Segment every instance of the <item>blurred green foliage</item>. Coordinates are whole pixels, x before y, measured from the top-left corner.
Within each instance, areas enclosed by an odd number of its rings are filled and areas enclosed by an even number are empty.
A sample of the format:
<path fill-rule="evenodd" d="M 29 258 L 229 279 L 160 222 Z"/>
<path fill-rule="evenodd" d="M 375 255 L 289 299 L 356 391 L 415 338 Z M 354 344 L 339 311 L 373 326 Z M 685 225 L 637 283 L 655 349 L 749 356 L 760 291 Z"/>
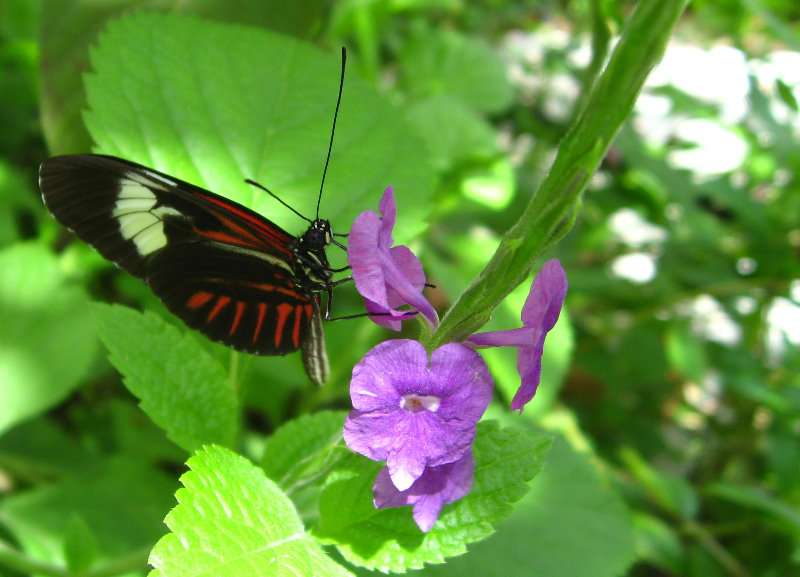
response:
<path fill-rule="evenodd" d="M 790 1 L 696 0 L 685 13 L 667 55 L 583 196 L 583 209 L 569 234 L 549 252 L 563 262 L 570 284 L 565 317 L 550 338 L 540 394 L 524 415 L 525 423 L 563 436 L 532 493 L 494 536 L 451 565 L 422 570 L 433 574 L 586 575 L 588 559 L 595 575 L 767 577 L 800 574 L 800 181 L 800 76 L 800 41 L 797 5 Z M 88 319 L 87 297 L 164 311 L 141 285 L 119 272 L 55 224 L 37 198 L 36 165 L 50 153 L 89 151 L 92 142 L 82 120 L 86 101 L 81 74 L 90 70 L 89 49 L 108 20 L 133 9 L 177 12 L 275 30 L 329 48 L 348 45 L 351 69 L 384 95 L 420 142 L 422 170 L 435 176 L 428 190 L 412 193 L 431 200 L 415 214 L 429 214 L 424 234 L 397 240 L 420 249 L 443 310 L 474 279 L 543 181 L 562 137 L 569 129 L 634 3 L 605 0 L 574 2 L 423 0 L 305 2 L 301 11 L 293 3 L 143 2 L 73 2 L 9 0 L 0 4 L 0 559 L 3 574 L 20 575 L 40 569 L 6 550 L 6 545 L 79 572 L 99 558 L 108 564 L 128 555 L 139 569 L 164 527 L 159 523 L 174 502 L 177 473 L 186 456 L 141 411 L 104 356 Z M 347 408 L 347 368 L 382 334 L 370 326 L 330 324 L 329 339 L 336 386 L 310 391 L 299 374 L 299 359 L 243 359 L 207 343 L 198 344 L 230 368 L 230 377 L 245 391 L 242 452 L 259 462 L 265 436 L 289 418 L 323 407 Z M 613 519 L 604 529 L 635 534 L 635 560 L 622 539 L 597 552 L 587 545 L 595 514 Z M 488 358 L 501 392 L 514 391 L 513 357 L 499 353 Z M 516 327 L 524 285 L 497 310 L 489 328 Z M 552 507 L 543 506 L 536 493 L 548 490 Z M 337 305 L 354 308 L 357 301 L 343 294 Z M 276 366 L 287 367 L 288 379 L 275 379 Z M 575 482 L 576 478 L 592 478 L 592 491 Z"/>

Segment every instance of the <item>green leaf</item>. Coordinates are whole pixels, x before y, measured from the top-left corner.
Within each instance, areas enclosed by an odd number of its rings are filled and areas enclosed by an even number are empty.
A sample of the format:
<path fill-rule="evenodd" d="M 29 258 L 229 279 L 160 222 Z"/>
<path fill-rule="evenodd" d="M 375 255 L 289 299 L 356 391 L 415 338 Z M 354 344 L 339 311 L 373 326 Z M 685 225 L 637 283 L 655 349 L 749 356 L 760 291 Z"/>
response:
<path fill-rule="evenodd" d="M 687 521 L 697 518 L 699 507 L 699 497 L 695 488 L 685 478 L 661 471 L 646 461 L 631 448 L 627 447 L 620 450 L 620 456 L 626 465 L 629 472 L 647 491 L 648 497 L 669 513 Z"/>
<path fill-rule="evenodd" d="M 728 501 L 744 508 L 753 510 L 768 516 L 774 526 L 778 526 L 785 532 L 790 535 L 796 540 L 800 535 L 800 513 L 794 504 L 770 494 L 761 487 L 741 486 L 722 481 L 716 481 L 706 488 L 706 493 L 716 498 Z"/>
<path fill-rule="evenodd" d="M 672 574 L 679 575 L 685 574 L 686 559 L 678 527 L 671 526 L 659 517 L 649 514 L 640 512 L 634 514 L 633 519 L 636 532 L 637 549 L 638 557 Z"/>
<path fill-rule="evenodd" d="M 547 457 L 547 463 L 541 474 L 534 480 L 530 491 L 520 503 L 509 520 L 499 526 L 496 534 L 486 541 L 471 546 L 468 554 L 451 561 L 445 566 L 428 568 L 420 575 L 468 575 L 472 577 L 586 577 L 615 577 L 622 575 L 635 558 L 631 518 L 620 496 L 608 487 L 587 455 L 575 452 L 564 440 L 557 439 Z"/>
<path fill-rule="evenodd" d="M 141 407 L 157 425 L 164 429 L 171 440 L 187 451 L 191 451 L 206 443 L 233 445 L 238 429 L 239 402 L 233 387 L 220 363 L 209 354 L 191 334 L 184 333 L 152 312 L 140 313 L 124 306 L 93 303 L 92 308 L 100 338 L 109 350 L 110 360 L 124 377 L 125 384 L 140 401 Z"/>
<path fill-rule="evenodd" d="M 4 3 L 0 10 L 0 34 L 7 39 L 34 39 L 36 36 L 40 7 L 38 2 L 31 2 L 24 0 L 11 0 Z"/>
<path fill-rule="evenodd" d="M 403 48 L 400 58 L 403 73 L 411 91 L 419 96 L 447 93 L 472 108 L 484 112 L 500 112 L 509 106 L 513 99 L 513 89 L 507 77 L 505 64 L 485 40 L 466 36 L 451 30 L 445 31 L 431 30 L 425 25 L 414 33 Z"/>
<path fill-rule="evenodd" d="M 114 446 L 121 452 L 127 454 L 134 454 L 141 460 L 153 463 L 180 462 L 186 458 L 186 454 L 183 449 L 169 440 L 165 431 L 152 421 L 143 416 L 141 408 L 136 404 L 135 400 L 127 397 L 123 399 L 111 399 L 106 406 L 108 420 L 98 424 L 106 428 L 105 435 L 113 440 Z"/>
<path fill-rule="evenodd" d="M 0 459 L 5 465 L 6 470 L 22 478 L 57 478 L 78 474 L 98 456 L 91 454 L 91 448 L 81 444 L 53 421 L 44 417 L 39 417 L 20 424 L 0 436 Z"/>
<path fill-rule="evenodd" d="M 211 446 L 199 451 L 187 463 L 192 470 L 181 477 L 184 488 L 175 493 L 179 504 L 164 519 L 171 531 L 160 540 L 152 551 L 150 562 L 155 568 L 149 577 L 173 577 L 207 575 L 218 577 L 346 576 L 351 574 L 328 558 L 318 544 L 306 534 L 294 507 L 285 494 L 256 467 L 245 459 L 223 448 Z"/>
<path fill-rule="evenodd" d="M 71 572 L 79 573 L 89 568 L 95 560 L 97 555 L 97 545 L 93 535 L 90 529 L 86 523 L 80 516 L 74 515 L 67 525 L 64 537 L 64 557 L 68 568 Z"/>
<path fill-rule="evenodd" d="M 26 216 L 32 214 L 40 215 L 40 221 L 50 220 L 41 209 L 41 202 L 31 178 L 30 167 L 17 167 L 4 159 L 0 158 L 0 248 L 22 240 L 25 235 L 22 224 Z"/>
<path fill-rule="evenodd" d="M 31 139 L 35 132 L 32 124 L 38 120 L 37 105 L 38 98 L 35 72 L 38 64 L 37 47 L 33 40 L 15 36 L 24 34 L 25 30 L 17 29 L 9 35 L 0 31 L 3 41 L 0 45 L 0 62 L 2 62 L 2 73 L 0 73 L 0 101 L 3 105 L 3 129 L 0 133 L 0 156 L 11 159 L 19 154 L 20 150 L 29 150 Z M 0 6 L 0 21 L 8 16 Z"/>
<path fill-rule="evenodd" d="M 691 334 L 688 326 L 675 324 L 667 334 L 666 353 L 668 360 L 684 377 L 697 383 L 702 383 L 707 371 L 708 362 L 706 352 L 705 343 Z"/>
<path fill-rule="evenodd" d="M 495 133 L 490 124 L 479 114 L 461 101 L 455 96 L 448 93 L 428 96 L 413 103 L 406 113 L 409 120 L 426 143 L 431 156 L 430 162 L 442 172 L 454 169 L 461 163 L 472 161 L 486 161 L 499 154 Z"/>
<path fill-rule="evenodd" d="M 116 458 L 112 460 L 95 461 L 84 464 L 80 471 L 55 483 L 45 484 L 5 497 L 0 507 L 0 521 L 13 534 L 21 549 L 37 559 L 60 563 L 64 562 L 64 540 L 75 515 L 79 515 L 89 528 L 97 543 L 97 563 L 151 547 L 164 532 L 162 512 L 169 508 L 175 482 L 160 471 L 134 459 Z M 146 565 L 146 554 L 141 557 L 141 568 Z"/>
<path fill-rule="evenodd" d="M 276 482 L 286 491 L 290 493 L 299 486 L 304 485 L 327 471 L 345 454 L 342 448 L 342 432 L 344 420 L 348 413 L 342 412 L 323 411 L 310 415 L 302 416 L 285 424 L 266 440 L 261 465 L 268 477 Z"/>
<path fill-rule="evenodd" d="M 232 0 L 225 2 L 202 0 L 189 0 L 177 3 L 171 0 L 150 0 L 145 7 L 140 0 L 118 0 L 99 2 L 64 2 L 60 0 L 42 0 L 40 33 L 42 114 L 42 125 L 51 149 L 58 154 L 86 151 L 92 143 L 82 123 L 81 114 L 86 105 L 84 93 L 81 83 L 83 73 L 89 69 L 89 47 L 105 23 L 133 10 L 158 10 L 181 14 L 193 14 L 219 21 L 261 26 L 307 37 L 319 24 L 319 14 L 325 9 L 322 0 L 307 0 L 300 5 L 284 0 L 273 2 L 254 2 L 246 0 Z M 37 4 L 24 0 L 23 5 Z"/>
<path fill-rule="evenodd" d="M 796 112 L 800 111 L 800 107 L 791 87 L 788 86 L 781 78 L 777 78 L 776 81 L 777 94 L 781 101 L 789 107 L 792 111 Z"/>
<path fill-rule="evenodd" d="M 94 72 L 85 79 L 90 108 L 85 121 L 100 151 L 136 161 L 205 187 L 268 215 L 277 222 L 298 223 L 298 218 L 272 198 L 244 182 L 247 177 L 258 181 L 303 214 L 314 215 L 331 130 L 341 64 L 339 52 L 324 52 L 308 44 L 259 29 L 208 22 L 171 15 L 139 13 L 111 22 L 91 55 Z M 340 229 L 347 227 L 361 210 L 375 207 L 384 189 L 391 184 L 402 200 L 405 229 L 423 227 L 433 180 L 420 144 L 395 108 L 354 74 L 347 75 L 320 213 Z"/>
<path fill-rule="evenodd" d="M 372 485 L 381 465 L 354 455 L 331 476 L 321 496 L 319 535 L 335 543 L 347 560 L 357 565 L 386 572 L 400 572 L 412 568 L 421 568 L 426 563 L 443 563 L 447 558 L 465 553 L 467 544 L 483 540 L 494 531 L 494 525 L 511 514 L 511 504 L 521 498 L 529 488 L 526 483 L 538 473 L 550 444 L 550 437 L 511 427 L 500 430 L 496 422 L 480 423 L 473 449 L 476 461 L 475 478 L 471 492 L 461 500 L 444 507 L 437 523 L 429 533 L 423 534 L 413 522 L 410 507 L 376 510 L 372 503 Z"/>
<path fill-rule="evenodd" d="M 79 287 L 69 283 L 56 258 L 43 246 L 31 243 L 13 245 L 0 252 L 0 362 L 0 433 L 20 422 L 57 404 L 80 384 L 89 371 L 98 349 L 98 342 L 93 332 L 90 314 L 85 304 L 86 295 Z"/>
<path fill-rule="evenodd" d="M 516 191 L 516 170 L 507 157 L 499 157 L 486 165 L 473 167 L 464 172 L 461 182 L 461 187 L 464 197 L 481 204 L 495 211 L 500 211 L 506 208 L 513 199 Z"/>

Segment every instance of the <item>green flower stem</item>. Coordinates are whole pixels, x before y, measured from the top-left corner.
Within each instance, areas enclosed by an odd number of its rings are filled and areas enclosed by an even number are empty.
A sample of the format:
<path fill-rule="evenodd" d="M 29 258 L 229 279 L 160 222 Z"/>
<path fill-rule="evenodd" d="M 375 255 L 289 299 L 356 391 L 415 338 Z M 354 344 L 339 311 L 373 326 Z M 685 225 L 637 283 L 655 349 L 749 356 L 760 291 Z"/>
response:
<path fill-rule="evenodd" d="M 626 26 L 604 72 L 596 80 L 584 107 L 563 139 L 550 172 L 536 192 L 519 220 L 502 239 L 493 258 L 447 313 L 428 344 L 430 351 L 447 342 L 461 341 L 476 331 L 488 321 L 493 311 L 511 290 L 527 279 L 534 265 L 543 253 L 570 230 L 580 210 L 582 193 L 623 123 L 629 116 L 646 77 L 662 56 L 671 33 L 688 0 L 641 0 Z"/>

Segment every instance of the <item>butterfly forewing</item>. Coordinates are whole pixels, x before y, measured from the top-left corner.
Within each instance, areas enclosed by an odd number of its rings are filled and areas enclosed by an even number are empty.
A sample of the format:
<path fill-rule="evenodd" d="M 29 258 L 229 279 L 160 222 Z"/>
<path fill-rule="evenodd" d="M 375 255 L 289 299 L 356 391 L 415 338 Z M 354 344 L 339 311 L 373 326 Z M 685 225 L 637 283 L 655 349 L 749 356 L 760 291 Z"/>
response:
<path fill-rule="evenodd" d="M 251 250 L 276 257 L 276 261 L 285 262 L 292 256 L 290 246 L 295 238 L 251 210 L 201 188 L 140 165 L 109 156 L 81 154 L 55 157 L 43 162 L 40 171 L 40 185 L 45 203 L 57 219 L 110 260 L 142 279 L 144 261 L 160 249 L 182 242 L 197 242 L 199 236 L 215 242 Z"/>
<path fill-rule="evenodd" d="M 320 317 L 317 292 L 328 289 L 326 284 L 299 277 L 295 237 L 251 210 L 201 188 L 140 165 L 112 157 L 93 155 L 73 155 L 50 158 L 41 165 L 40 184 L 44 201 L 55 217 L 112 262 L 146 282 L 167 307 L 189 326 L 237 350 L 265 355 L 282 354 L 301 349 L 325 350 L 321 328 L 311 322 Z M 318 342 L 304 346 L 312 338 Z"/>

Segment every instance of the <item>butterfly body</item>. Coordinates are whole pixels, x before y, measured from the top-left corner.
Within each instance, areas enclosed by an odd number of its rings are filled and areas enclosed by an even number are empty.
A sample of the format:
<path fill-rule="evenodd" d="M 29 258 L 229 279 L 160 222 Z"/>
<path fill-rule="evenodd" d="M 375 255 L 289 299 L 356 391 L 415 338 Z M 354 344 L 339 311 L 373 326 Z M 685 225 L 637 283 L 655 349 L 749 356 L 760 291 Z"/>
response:
<path fill-rule="evenodd" d="M 113 263 L 146 282 L 172 313 L 213 340 L 240 351 L 262 355 L 283 355 L 300 349 L 311 379 L 321 384 L 327 376 L 327 361 L 321 324 L 319 293 L 329 294 L 334 284 L 325 249 L 334 237 L 328 220 L 316 219 L 302 236 L 294 237 L 264 217 L 247 208 L 204 189 L 138 164 L 110 156 L 82 154 L 53 157 L 43 163 L 40 170 L 40 186 L 45 203 L 54 217 Z"/>

